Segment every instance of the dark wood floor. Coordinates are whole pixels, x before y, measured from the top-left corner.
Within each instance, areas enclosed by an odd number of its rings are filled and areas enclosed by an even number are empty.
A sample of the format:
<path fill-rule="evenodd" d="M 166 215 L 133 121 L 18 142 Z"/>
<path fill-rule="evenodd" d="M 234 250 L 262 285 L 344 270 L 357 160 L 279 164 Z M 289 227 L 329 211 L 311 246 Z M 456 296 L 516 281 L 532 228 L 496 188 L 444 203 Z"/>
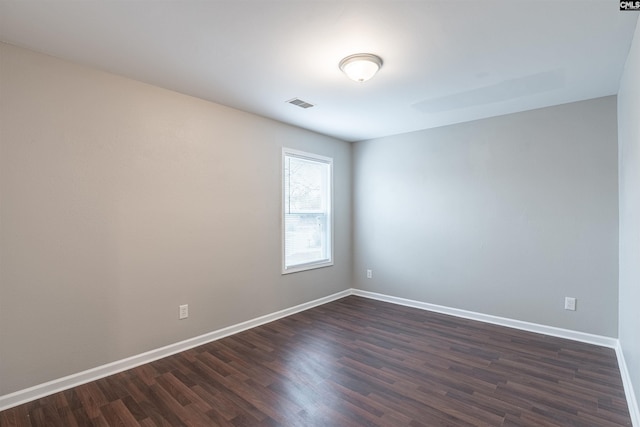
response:
<path fill-rule="evenodd" d="M 351 296 L 164 359 L 1 412 L 0 426 L 366 426 L 631 426 L 615 354 L 612 349 L 529 333 Z"/>

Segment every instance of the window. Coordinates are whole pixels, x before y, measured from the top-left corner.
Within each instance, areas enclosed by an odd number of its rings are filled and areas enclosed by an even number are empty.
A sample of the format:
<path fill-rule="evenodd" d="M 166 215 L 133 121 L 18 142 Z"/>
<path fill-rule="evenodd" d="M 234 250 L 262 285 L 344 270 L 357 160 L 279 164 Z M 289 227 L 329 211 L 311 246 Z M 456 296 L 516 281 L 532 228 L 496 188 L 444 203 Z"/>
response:
<path fill-rule="evenodd" d="M 288 273 L 333 265 L 332 224 L 332 170 L 333 160 L 330 158 L 283 148 L 283 274 Z"/>

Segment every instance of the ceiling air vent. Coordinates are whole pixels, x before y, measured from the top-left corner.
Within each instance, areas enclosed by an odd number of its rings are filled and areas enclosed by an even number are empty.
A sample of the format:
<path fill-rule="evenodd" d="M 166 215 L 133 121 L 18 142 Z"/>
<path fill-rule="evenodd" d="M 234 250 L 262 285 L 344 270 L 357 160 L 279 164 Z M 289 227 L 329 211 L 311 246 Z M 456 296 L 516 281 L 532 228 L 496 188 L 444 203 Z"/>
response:
<path fill-rule="evenodd" d="M 309 103 L 302 100 L 298 98 L 293 98 L 293 99 L 286 101 L 286 102 L 299 107 L 302 108 L 306 109 L 314 106 L 314 104 Z"/>

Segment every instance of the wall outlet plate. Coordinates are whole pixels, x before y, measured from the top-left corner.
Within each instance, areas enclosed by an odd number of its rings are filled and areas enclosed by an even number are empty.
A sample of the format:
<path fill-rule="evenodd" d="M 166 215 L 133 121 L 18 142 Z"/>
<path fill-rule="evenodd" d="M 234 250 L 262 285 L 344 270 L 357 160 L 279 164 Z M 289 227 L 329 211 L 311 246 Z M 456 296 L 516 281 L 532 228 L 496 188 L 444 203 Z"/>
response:
<path fill-rule="evenodd" d="M 368 279 L 371 279 L 372 277 L 372 271 L 371 269 L 367 269 L 366 271 L 366 275 Z"/>
<path fill-rule="evenodd" d="M 186 305 L 180 305 L 179 308 L 179 319 L 184 319 L 188 318 L 189 315 L 188 310 L 188 304 L 184 304 Z"/>
<path fill-rule="evenodd" d="M 565 297 L 565 310 L 569 310 L 574 311 L 576 310 L 576 298 L 570 297 Z"/>

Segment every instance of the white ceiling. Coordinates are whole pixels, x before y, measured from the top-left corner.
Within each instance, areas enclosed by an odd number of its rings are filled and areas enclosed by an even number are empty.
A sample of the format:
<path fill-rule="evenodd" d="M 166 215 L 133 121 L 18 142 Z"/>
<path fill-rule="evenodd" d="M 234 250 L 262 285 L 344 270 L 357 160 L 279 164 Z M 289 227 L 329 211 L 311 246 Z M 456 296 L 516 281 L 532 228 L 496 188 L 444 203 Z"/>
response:
<path fill-rule="evenodd" d="M 638 16 L 638 12 L 621 12 L 615 0 L 401 0 L 343 1 L 321 0 L 224 0 L 114 1 L 0 0 L 0 40 L 32 49 L 350 141 L 373 138 L 608 95 L 616 93 Z M 337 67 L 342 57 L 362 51 L 381 55 L 385 64 L 376 77 L 362 85 L 347 79 Z M 284 102 L 296 96 L 317 106 L 305 110 Z"/>

